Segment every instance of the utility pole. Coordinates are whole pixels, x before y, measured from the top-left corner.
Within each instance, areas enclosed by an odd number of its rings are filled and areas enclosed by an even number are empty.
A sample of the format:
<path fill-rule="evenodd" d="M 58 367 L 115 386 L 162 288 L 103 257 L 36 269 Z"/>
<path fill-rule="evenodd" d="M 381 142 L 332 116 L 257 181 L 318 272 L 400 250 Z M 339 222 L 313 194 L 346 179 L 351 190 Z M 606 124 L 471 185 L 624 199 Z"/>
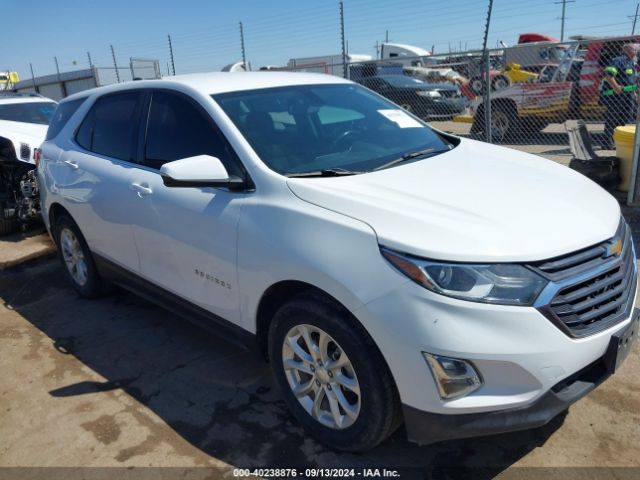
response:
<path fill-rule="evenodd" d="M 633 16 L 629 16 L 630 19 L 633 19 L 633 23 L 632 28 L 631 35 L 634 35 L 635 33 L 636 22 L 639 15 L 639 11 L 640 3 L 637 3 L 635 13 Z"/>
<path fill-rule="evenodd" d="M 172 43 L 170 34 L 168 34 L 168 39 L 170 58 L 172 67 L 172 71 L 174 76 L 176 75 L 175 70 L 174 56 L 172 47 Z"/>
<path fill-rule="evenodd" d="M 115 70 L 116 75 L 117 83 L 120 83 L 120 78 L 117 64 L 116 59 L 115 53 L 113 45 L 110 45 L 111 52 Z"/>
<path fill-rule="evenodd" d="M 92 69 L 93 65 L 93 64 L 91 56 L 89 51 L 87 51 L 87 56 L 89 64 L 89 65 Z"/>
<path fill-rule="evenodd" d="M 339 2 L 340 12 L 340 19 L 341 41 L 342 56 L 343 72 L 343 78 L 348 78 L 347 61 L 346 49 L 345 40 L 344 15 L 344 5 L 342 0 Z"/>
<path fill-rule="evenodd" d="M 387 29 L 385 32 L 385 43 L 388 43 L 389 41 L 389 32 Z"/>
<path fill-rule="evenodd" d="M 376 40 L 376 46 L 375 44 L 376 54 L 376 60 L 380 58 L 380 51 L 379 42 L 380 41 Z"/>
<path fill-rule="evenodd" d="M 59 82 L 60 80 L 60 73 L 58 61 L 57 56 L 54 56 L 55 66 L 56 66 L 57 78 Z"/>
<path fill-rule="evenodd" d="M 483 43 L 483 53 L 485 65 L 484 74 L 484 94 L 483 98 L 484 112 L 484 128 L 486 140 L 490 144 L 492 141 L 491 110 L 490 89 L 491 89 L 490 66 L 490 55 L 487 46 L 492 10 L 493 0 L 489 0 Z"/>
<path fill-rule="evenodd" d="M 564 41 L 564 32 L 566 13 L 566 4 L 569 3 L 573 3 L 576 1 L 574 0 L 561 0 L 557 2 L 553 2 L 556 4 L 562 4 L 561 28 L 561 42 Z"/>
<path fill-rule="evenodd" d="M 243 24 L 241 20 L 239 23 L 240 32 L 241 48 L 242 60 L 245 71 L 248 71 L 248 68 L 246 60 L 245 42 L 244 37 L 244 35 Z"/>

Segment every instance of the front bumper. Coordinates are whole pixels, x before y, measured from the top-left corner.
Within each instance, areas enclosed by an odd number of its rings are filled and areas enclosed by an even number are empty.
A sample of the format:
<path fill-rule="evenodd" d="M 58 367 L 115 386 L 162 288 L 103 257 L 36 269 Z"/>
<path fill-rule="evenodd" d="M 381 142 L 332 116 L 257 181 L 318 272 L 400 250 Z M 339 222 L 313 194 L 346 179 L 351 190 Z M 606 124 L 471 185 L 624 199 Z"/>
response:
<path fill-rule="evenodd" d="M 543 426 L 606 380 L 617 369 L 628 354 L 635 339 L 638 335 L 638 327 L 640 323 L 640 310 L 635 309 L 631 322 L 611 337 L 607 351 L 603 357 L 555 385 L 550 390 L 528 406 L 518 408 L 486 412 L 454 415 L 440 414 L 423 411 L 403 404 L 403 411 L 408 439 L 419 444 L 430 444 L 441 441 L 518 431 Z"/>

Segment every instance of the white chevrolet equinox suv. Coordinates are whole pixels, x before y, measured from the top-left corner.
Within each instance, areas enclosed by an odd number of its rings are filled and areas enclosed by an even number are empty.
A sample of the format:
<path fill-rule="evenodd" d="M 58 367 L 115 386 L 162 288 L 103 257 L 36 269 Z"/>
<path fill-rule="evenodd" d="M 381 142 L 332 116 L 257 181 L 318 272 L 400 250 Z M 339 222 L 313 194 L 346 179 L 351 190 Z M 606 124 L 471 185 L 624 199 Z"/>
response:
<path fill-rule="evenodd" d="M 371 449 L 404 423 L 408 438 L 422 444 L 542 426 L 598 385 L 621 365 L 638 333 L 638 319 L 634 309 L 637 269 L 632 236 L 615 199 L 587 178 L 563 166 L 535 156 L 441 133 L 363 86 L 333 76 L 297 73 L 256 72 L 199 74 L 125 83 L 79 93 L 61 101 L 44 145 L 38 169 L 44 218 L 70 281 L 82 296 L 95 297 L 110 283 L 129 289 L 235 342 L 258 347 L 270 363 L 277 384 L 293 415 L 309 433 L 332 448 L 356 452 Z"/>

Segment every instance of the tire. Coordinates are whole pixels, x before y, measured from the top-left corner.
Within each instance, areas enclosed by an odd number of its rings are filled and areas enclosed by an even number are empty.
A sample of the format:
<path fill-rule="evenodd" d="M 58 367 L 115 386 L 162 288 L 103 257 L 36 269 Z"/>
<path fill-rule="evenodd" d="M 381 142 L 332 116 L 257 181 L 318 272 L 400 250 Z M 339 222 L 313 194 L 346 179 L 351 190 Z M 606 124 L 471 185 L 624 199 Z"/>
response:
<path fill-rule="evenodd" d="M 6 219 L 0 219 L 0 236 L 8 235 L 14 231 L 15 223 L 14 221 Z"/>
<path fill-rule="evenodd" d="M 307 432 L 322 443 L 333 449 L 352 452 L 361 452 L 371 449 L 387 438 L 401 424 L 400 400 L 387 365 L 377 347 L 362 326 L 341 306 L 334 301 L 314 292 L 307 292 L 299 295 L 282 306 L 275 314 L 269 332 L 269 356 L 274 376 L 284 399 L 294 416 Z M 314 350 L 316 357 L 324 357 L 330 366 L 346 362 L 342 367 L 325 369 L 322 362 L 312 360 L 304 336 L 305 330 L 312 344 L 319 345 L 322 333 L 328 336 L 326 355 L 320 355 L 319 350 Z M 318 411 L 323 414 L 314 416 L 313 412 L 316 397 L 320 398 Z M 300 401 L 293 391 L 296 382 L 301 389 Z M 301 366 L 307 373 L 291 367 L 292 363 Z M 336 406 L 338 422 L 331 406 Z M 299 351 L 309 359 L 303 362 Z M 343 407 L 346 403 L 351 415 Z M 285 371 L 285 361 L 289 368 Z"/>
<path fill-rule="evenodd" d="M 511 79 L 507 75 L 501 74 L 496 76 L 496 77 L 492 79 L 491 84 L 492 91 L 500 91 L 510 87 L 512 83 Z"/>
<path fill-rule="evenodd" d="M 511 139 L 520 132 L 520 120 L 513 106 L 497 103 L 492 105 L 491 119 L 492 127 L 492 141 L 499 142 Z"/>
<path fill-rule="evenodd" d="M 482 78 L 480 77 L 473 77 L 470 81 L 470 87 L 473 92 L 477 95 L 482 95 L 484 92 L 484 82 Z"/>
<path fill-rule="evenodd" d="M 106 291 L 106 285 L 99 275 L 90 250 L 83 236 L 75 222 L 68 215 L 62 215 L 57 219 L 54 229 L 54 236 L 58 252 L 58 256 L 62 264 L 63 269 L 67 277 L 75 289 L 83 298 L 94 298 L 103 295 Z"/>

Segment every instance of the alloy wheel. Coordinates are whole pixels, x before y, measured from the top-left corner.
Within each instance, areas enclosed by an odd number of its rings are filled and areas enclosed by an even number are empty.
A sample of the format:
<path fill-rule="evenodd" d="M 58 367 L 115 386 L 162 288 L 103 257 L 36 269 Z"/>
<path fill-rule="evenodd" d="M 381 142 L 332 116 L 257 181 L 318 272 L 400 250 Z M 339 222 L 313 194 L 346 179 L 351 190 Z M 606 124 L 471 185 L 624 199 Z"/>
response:
<path fill-rule="evenodd" d="M 327 332 L 313 325 L 301 324 L 290 329 L 285 337 L 282 348 L 282 359 L 286 377 L 291 390 L 306 412 L 317 421 L 327 427 L 334 429 L 345 429 L 352 425 L 359 417 L 361 406 L 361 395 L 359 383 L 353 366 L 347 355 L 340 346 Z"/>
<path fill-rule="evenodd" d="M 67 228 L 63 228 L 60 233 L 60 247 L 65 264 L 72 278 L 78 285 L 83 286 L 85 285 L 88 279 L 87 263 L 81 246 L 74 232 Z"/>

